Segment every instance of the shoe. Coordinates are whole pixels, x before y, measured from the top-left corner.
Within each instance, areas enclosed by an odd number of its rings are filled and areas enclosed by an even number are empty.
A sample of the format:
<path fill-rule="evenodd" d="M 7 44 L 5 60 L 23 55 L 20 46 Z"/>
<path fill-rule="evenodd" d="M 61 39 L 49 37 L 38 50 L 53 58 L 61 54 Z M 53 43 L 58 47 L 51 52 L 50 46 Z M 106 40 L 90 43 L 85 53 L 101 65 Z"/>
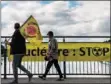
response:
<path fill-rule="evenodd" d="M 14 80 L 13 82 L 9 83 L 10 84 L 18 84 L 18 82 Z"/>
<path fill-rule="evenodd" d="M 30 82 L 33 76 L 31 73 L 29 76 L 28 74 L 29 82 Z"/>
<path fill-rule="evenodd" d="M 57 79 L 57 81 L 64 81 L 64 80 L 63 76 L 62 78 Z"/>
<path fill-rule="evenodd" d="M 46 77 L 42 76 L 40 76 L 38 77 L 44 80 L 46 80 Z"/>

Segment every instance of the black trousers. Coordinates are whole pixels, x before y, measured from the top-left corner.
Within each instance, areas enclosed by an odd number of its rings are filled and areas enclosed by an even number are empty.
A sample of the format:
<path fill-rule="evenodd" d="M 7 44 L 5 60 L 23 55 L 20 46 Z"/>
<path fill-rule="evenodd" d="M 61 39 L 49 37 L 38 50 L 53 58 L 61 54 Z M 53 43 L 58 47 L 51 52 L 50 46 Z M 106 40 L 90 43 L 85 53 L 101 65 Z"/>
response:
<path fill-rule="evenodd" d="M 43 75 L 45 78 L 48 73 L 52 65 L 54 64 L 55 67 L 58 73 L 60 78 L 64 77 L 62 75 L 62 74 L 59 64 L 58 65 L 58 60 L 57 59 L 53 59 L 53 60 L 48 62 L 45 72 L 45 74 Z"/>

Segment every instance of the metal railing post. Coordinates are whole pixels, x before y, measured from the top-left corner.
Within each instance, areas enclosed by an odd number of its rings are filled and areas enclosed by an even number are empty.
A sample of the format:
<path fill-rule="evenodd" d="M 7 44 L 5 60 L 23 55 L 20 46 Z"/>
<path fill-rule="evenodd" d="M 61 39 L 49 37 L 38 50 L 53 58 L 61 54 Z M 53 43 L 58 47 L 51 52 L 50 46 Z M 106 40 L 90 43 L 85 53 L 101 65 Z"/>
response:
<path fill-rule="evenodd" d="M 6 61 L 7 62 L 6 58 L 7 60 L 7 44 L 5 42 L 6 49 L 4 51 L 4 79 L 8 78 L 7 77 L 7 72 L 6 74 L 7 70 L 6 72 L 7 68 L 6 65 L 7 65 Z M 5 39 L 6 41 L 6 38 Z"/>
<path fill-rule="evenodd" d="M 66 79 L 66 59 L 65 61 L 66 57 L 64 55 L 63 67 L 64 65 L 64 79 Z M 65 43 L 65 38 L 63 38 L 63 42 Z"/>

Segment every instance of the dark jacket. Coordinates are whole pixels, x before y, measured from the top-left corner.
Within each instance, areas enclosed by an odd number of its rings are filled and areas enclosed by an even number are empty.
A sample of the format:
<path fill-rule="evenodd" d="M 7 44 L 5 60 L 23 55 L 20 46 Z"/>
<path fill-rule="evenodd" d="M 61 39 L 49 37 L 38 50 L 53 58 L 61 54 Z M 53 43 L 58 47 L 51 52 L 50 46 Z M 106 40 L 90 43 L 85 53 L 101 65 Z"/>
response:
<path fill-rule="evenodd" d="M 15 30 L 15 31 L 12 37 L 11 44 L 10 42 L 11 48 L 11 54 L 26 54 L 26 50 L 25 39 L 21 34 L 19 30 Z"/>

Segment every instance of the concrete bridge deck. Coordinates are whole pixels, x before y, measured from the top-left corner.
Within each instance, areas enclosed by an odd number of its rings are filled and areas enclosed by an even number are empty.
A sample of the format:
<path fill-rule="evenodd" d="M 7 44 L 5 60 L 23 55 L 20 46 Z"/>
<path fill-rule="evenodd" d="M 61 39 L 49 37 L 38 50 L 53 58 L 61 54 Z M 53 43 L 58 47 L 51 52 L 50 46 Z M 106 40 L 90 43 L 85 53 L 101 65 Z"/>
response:
<path fill-rule="evenodd" d="M 27 78 L 19 78 L 19 84 L 111 84 L 111 80 L 110 82 L 111 79 L 109 78 L 68 78 L 63 80 L 65 81 L 59 81 L 55 80 L 58 78 L 48 78 L 45 80 L 44 80 L 37 78 L 33 78 L 31 82 L 30 81 L 29 83 Z M 10 78 L 8 79 L 2 79 L 2 83 L 0 84 L 8 84 L 14 79 Z"/>

